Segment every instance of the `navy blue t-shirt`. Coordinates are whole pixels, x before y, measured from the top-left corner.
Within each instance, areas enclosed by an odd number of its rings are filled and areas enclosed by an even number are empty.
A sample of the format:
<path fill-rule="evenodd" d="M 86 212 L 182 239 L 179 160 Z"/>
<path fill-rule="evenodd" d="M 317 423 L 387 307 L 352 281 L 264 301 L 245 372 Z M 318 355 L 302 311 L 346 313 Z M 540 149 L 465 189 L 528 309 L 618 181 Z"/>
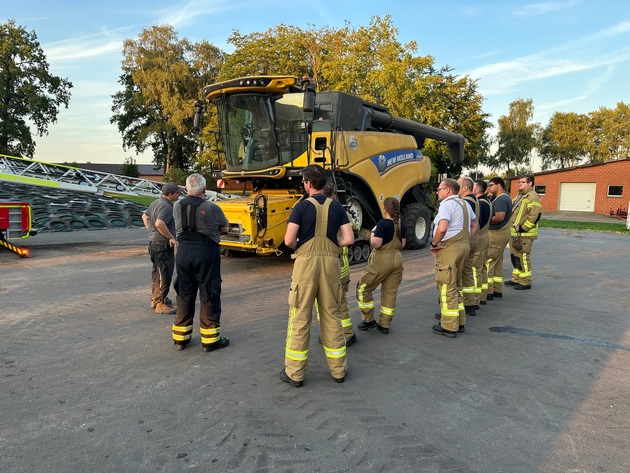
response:
<path fill-rule="evenodd" d="M 313 204 L 304 199 L 298 202 L 292 209 L 288 222 L 299 225 L 297 248 L 309 240 L 314 236 L 316 221 L 316 210 Z M 337 234 L 339 229 L 342 225 L 351 223 L 342 205 L 337 200 L 332 200 L 329 209 L 328 214 L 327 237 L 337 245 Z M 311 196 L 321 204 L 325 202 L 326 196 L 322 194 L 316 194 Z"/>
<path fill-rule="evenodd" d="M 389 243 L 394 238 L 395 232 L 395 226 L 393 220 L 389 219 L 381 219 L 377 224 L 374 234 L 374 236 L 378 237 L 383 238 L 382 245 Z M 401 240 L 405 237 L 406 233 L 406 228 L 405 224 L 401 221 Z"/>

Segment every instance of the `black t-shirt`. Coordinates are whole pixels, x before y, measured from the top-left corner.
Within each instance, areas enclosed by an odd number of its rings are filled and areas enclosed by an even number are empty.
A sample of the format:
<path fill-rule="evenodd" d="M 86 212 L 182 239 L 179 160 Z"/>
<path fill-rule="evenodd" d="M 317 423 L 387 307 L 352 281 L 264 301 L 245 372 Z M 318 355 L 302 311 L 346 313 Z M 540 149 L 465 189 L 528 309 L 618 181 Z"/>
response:
<path fill-rule="evenodd" d="M 394 238 L 395 232 L 395 226 L 393 220 L 389 219 L 381 219 L 377 224 L 374 234 L 374 236 L 378 237 L 383 238 L 382 245 L 389 243 Z M 405 236 L 406 232 L 406 228 L 405 224 L 401 221 L 401 241 Z"/>
<path fill-rule="evenodd" d="M 288 222 L 299 225 L 298 236 L 297 234 L 298 241 L 297 248 L 314 236 L 316 221 L 316 210 L 313 204 L 304 199 L 298 202 L 292 209 Z M 327 237 L 337 245 L 337 234 L 339 229 L 342 225 L 351 223 L 342 205 L 337 200 L 332 200 L 329 209 L 328 214 Z M 321 204 L 325 203 L 326 197 L 322 194 L 316 194 L 311 196 Z"/>

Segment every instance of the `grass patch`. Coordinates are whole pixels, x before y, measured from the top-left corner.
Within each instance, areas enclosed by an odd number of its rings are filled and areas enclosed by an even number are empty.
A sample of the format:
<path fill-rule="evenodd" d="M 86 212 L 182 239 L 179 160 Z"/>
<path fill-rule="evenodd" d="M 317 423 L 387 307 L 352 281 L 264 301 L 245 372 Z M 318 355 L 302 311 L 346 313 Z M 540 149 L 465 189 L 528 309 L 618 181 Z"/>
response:
<path fill-rule="evenodd" d="M 539 223 L 539 227 L 544 228 L 554 228 L 578 230 L 584 230 L 606 232 L 613 233 L 630 234 L 630 230 L 626 229 L 625 223 L 586 222 L 582 222 L 562 220 L 541 219 Z"/>
<path fill-rule="evenodd" d="M 160 197 L 159 195 L 155 197 L 145 196 L 132 196 L 124 194 L 106 193 L 105 194 L 113 198 L 117 198 L 129 201 L 143 205 L 148 206 L 155 200 Z"/>

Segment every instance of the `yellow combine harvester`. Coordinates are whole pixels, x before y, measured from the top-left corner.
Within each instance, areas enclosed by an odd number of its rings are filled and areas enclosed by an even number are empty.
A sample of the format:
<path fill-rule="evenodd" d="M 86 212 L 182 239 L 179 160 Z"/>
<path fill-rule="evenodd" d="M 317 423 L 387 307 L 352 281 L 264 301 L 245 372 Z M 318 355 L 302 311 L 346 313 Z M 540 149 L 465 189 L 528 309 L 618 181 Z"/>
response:
<path fill-rule="evenodd" d="M 286 76 L 256 76 L 236 79 L 206 86 L 203 90 L 204 100 L 197 102 L 196 125 L 200 123 L 206 104 L 214 103 L 218 110 L 221 142 L 225 159 L 224 168 L 214 176 L 218 179 L 250 183 L 251 192 L 242 197 L 218 202 L 230 223 L 230 232 L 221 240 L 221 246 L 227 250 L 251 252 L 263 255 L 278 253 L 283 242 L 288 217 L 295 203 L 305 196 L 301 181 L 302 168 L 310 164 L 319 164 L 329 172 L 336 185 L 339 199 L 351 215 L 359 231 L 357 240 L 350 250 L 350 259 L 356 262 L 367 259 L 370 249 L 366 236 L 383 214 L 382 201 L 390 195 L 400 199 L 403 219 L 407 227 L 407 248 L 416 249 L 425 247 L 430 232 L 431 212 L 427 200 L 428 184 L 431 174 L 431 163 L 421 152 L 425 139 L 434 139 L 448 143 L 453 164 L 463 161 L 465 138 L 461 135 L 392 116 L 386 108 L 342 92 L 315 92 L 315 86 L 309 79 Z"/>

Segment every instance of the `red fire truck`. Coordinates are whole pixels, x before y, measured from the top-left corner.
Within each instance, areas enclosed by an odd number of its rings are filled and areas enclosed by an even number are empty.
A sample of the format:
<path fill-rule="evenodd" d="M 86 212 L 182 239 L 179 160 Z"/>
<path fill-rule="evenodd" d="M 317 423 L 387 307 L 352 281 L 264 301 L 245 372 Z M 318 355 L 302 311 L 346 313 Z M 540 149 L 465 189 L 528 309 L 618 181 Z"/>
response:
<path fill-rule="evenodd" d="M 36 234 L 31 228 L 32 222 L 30 205 L 25 202 L 0 202 L 0 248 L 4 248 L 22 257 L 29 257 L 28 249 L 20 247 L 9 242 L 8 240 L 19 239 L 23 239 Z"/>

